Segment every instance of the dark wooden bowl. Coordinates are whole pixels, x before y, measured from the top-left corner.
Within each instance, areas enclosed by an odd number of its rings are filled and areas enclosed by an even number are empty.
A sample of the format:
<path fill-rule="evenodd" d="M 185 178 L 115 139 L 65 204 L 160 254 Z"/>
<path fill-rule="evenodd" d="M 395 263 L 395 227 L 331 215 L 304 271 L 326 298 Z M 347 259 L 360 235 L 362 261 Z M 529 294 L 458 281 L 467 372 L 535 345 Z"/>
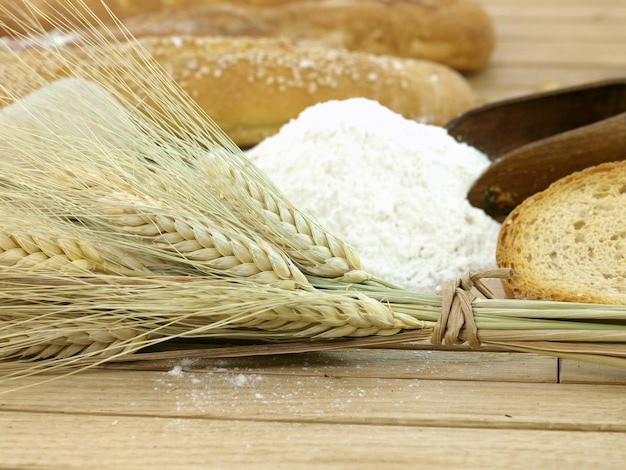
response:
<path fill-rule="evenodd" d="M 447 132 L 458 140 L 473 146 L 483 152 L 492 160 L 492 164 L 475 182 L 468 192 L 468 199 L 471 204 L 486 211 L 492 217 L 501 220 L 518 204 L 531 195 L 546 188 L 553 182 L 575 171 L 605 162 L 626 159 L 626 79 L 622 78 L 577 86 L 510 99 L 478 107 L 462 114 L 446 125 Z"/>

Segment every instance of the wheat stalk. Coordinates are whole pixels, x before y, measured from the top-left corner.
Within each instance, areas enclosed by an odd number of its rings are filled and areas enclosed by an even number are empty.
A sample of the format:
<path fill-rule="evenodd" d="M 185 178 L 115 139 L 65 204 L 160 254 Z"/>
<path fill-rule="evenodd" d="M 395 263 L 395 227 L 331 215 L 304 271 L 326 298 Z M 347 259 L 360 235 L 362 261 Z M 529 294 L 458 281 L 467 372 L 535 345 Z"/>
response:
<path fill-rule="evenodd" d="M 153 150 L 158 146 L 171 146 L 174 135 L 178 154 L 184 154 L 184 158 L 159 160 L 159 164 L 176 171 L 176 163 L 187 164 L 191 163 L 206 170 L 202 155 L 208 150 L 219 158 L 212 158 L 210 174 L 212 188 L 215 184 L 214 175 L 218 176 L 219 192 L 230 199 L 231 208 L 238 207 L 237 218 L 272 243 L 283 248 L 301 270 L 316 276 L 342 278 L 349 282 L 360 282 L 369 278 L 368 274 L 361 271 L 358 256 L 350 247 L 294 207 L 263 173 L 256 169 L 248 159 L 180 89 L 141 48 L 137 41 L 120 42 L 111 35 L 97 32 L 91 28 L 94 18 L 86 17 L 83 8 L 79 8 L 67 24 L 85 26 L 81 47 L 67 47 L 60 50 L 35 50 L 10 61 L 4 72 L 4 96 L 17 98 L 40 87 L 43 82 L 69 75 L 97 82 L 135 112 L 134 119 L 141 120 L 147 116 L 151 121 L 148 125 L 157 141 L 152 142 Z M 51 19 L 59 31 L 73 31 L 57 19 Z M 166 134 L 154 135 L 155 125 L 166 130 Z M 138 126 L 145 132 L 145 122 Z M 24 76 L 24 83 L 18 78 Z"/>
<path fill-rule="evenodd" d="M 135 276 L 152 272 L 174 272 L 176 265 L 186 265 L 201 273 L 245 278 L 285 288 L 311 288 L 308 280 L 285 255 L 259 237 L 253 240 L 243 234 L 210 227 L 209 222 L 196 220 L 192 222 L 166 215 L 166 210 L 155 209 L 153 205 L 134 202 L 131 195 L 119 195 L 117 200 L 98 201 L 104 216 L 87 212 L 80 213 L 81 224 L 61 220 L 63 212 L 55 218 L 41 214 L 43 210 L 26 203 L 33 195 L 25 195 L 21 200 L 22 206 L 14 207 L 20 195 L 14 190 L 9 191 L 11 201 L 2 198 L 3 192 L 0 188 L 0 211 L 4 216 L 4 224 L 0 232 L 0 265 L 5 267 L 28 268 L 35 270 L 76 270 L 123 274 Z M 133 234 L 136 238 L 125 238 L 123 234 Z M 21 215 L 10 215 L 18 210 Z"/>
<path fill-rule="evenodd" d="M 334 292 L 324 291 L 285 290 L 246 280 L 230 280 L 226 278 L 184 278 L 156 276 L 133 279 L 123 276 L 52 274 L 33 275 L 30 271 L 13 270 L 2 274 L 0 281 L 0 356 L 7 358 L 34 359 L 52 359 L 48 366 L 79 365 L 133 352 L 144 346 L 177 338 L 218 337 L 243 338 L 261 338 L 265 340 L 321 339 L 378 335 L 392 335 L 406 329 L 422 329 L 427 324 L 413 315 L 395 314 L 390 307 L 355 291 Z"/>
<path fill-rule="evenodd" d="M 30 324 L 58 320 L 61 325 L 67 318 L 74 322 L 92 315 L 89 321 L 117 321 L 132 318 L 135 326 L 143 328 L 152 327 L 154 335 L 167 335 L 176 329 L 178 337 L 190 337 L 199 334 L 212 336 L 211 331 L 219 331 L 219 337 L 230 331 L 235 336 L 264 337 L 265 332 L 276 337 L 288 335 L 305 338 L 360 336 L 367 330 L 367 334 L 388 334 L 404 329 L 422 329 L 425 323 L 409 314 L 395 314 L 389 305 L 377 301 L 354 290 L 336 292 L 320 290 L 287 290 L 249 280 L 211 277 L 185 277 L 154 275 L 133 279 L 123 276 L 93 274 L 79 275 L 52 273 L 34 275 L 26 271 L 12 270 L 0 276 L 0 312 L 17 320 L 28 318 Z"/>
<path fill-rule="evenodd" d="M 151 245 L 143 247 L 155 258 L 168 253 L 167 262 L 184 262 L 203 272 L 233 276 L 249 277 L 263 283 L 279 283 L 285 288 L 308 286 L 307 279 L 286 255 L 271 245 L 253 231 L 244 229 L 215 192 L 207 193 L 203 199 L 202 211 L 189 207 L 182 207 L 177 195 L 186 203 L 194 200 L 186 191 L 190 169 L 180 167 L 181 178 L 172 173 L 163 176 L 156 172 L 153 160 L 157 158 L 157 150 L 151 153 L 151 161 L 139 156 L 132 160 L 122 159 L 116 148 L 125 134 L 138 146 L 145 137 L 127 123 L 127 115 L 119 112 L 114 104 L 105 108 L 107 120 L 112 115 L 124 124 L 125 131 L 118 129 L 102 131 L 100 115 L 91 105 L 89 110 L 74 109 L 85 121 L 76 120 L 75 116 L 57 116 L 54 127 L 50 128 L 46 121 L 40 123 L 40 118 L 55 110 L 57 102 L 68 96 L 67 91 L 92 92 L 95 86 L 78 82 L 51 85 L 30 98 L 31 108 L 5 111 L 11 136 L 22 135 L 21 148 L 11 142 L 7 145 L 9 155 L 15 156 L 2 162 L 5 172 L 12 175 L 10 191 L 21 191 L 30 194 L 39 193 L 49 212 L 56 205 L 58 213 L 80 218 L 83 223 L 95 225 L 104 231 L 132 233 Z M 97 89 L 100 107 L 111 98 Z M 54 147 L 49 143 L 55 136 L 64 134 L 65 139 Z M 38 141 L 43 142 L 40 153 L 24 150 L 34 147 Z M 65 119 L 70 120 L 66 125 L 58 126 Z M 87 161 L 84 154 L 95 156 Z M 42 173 L 39 168 L 52 168 Z"/>
<path fill-rule="evenodd" d="M 98 331 L 130 326 L 137 332 L 150 332 L 143 346 L 179 338 L 232 338 L 270 341 L 317 340 L 372 336 L 398 336 L 396 341 L 408 341 L 397 333 L 411 331 L 436 333 L 441 318 L 440 314 L 446 299 L 436 295 L 407 293 L 391 302 L 377 302 L 374 297 L 357 291 L 338 289 L 305 291 L 280 289 L 250 281 L 224 278 L 170 277 L 159 276 L 130 279 L 126 277 L 96 275 L 78 276 L 55 274 L 37 275 L 12 271 L 0 277 L 0 315 L 6 326 L 0 328 L 0 341 L 4 350 L 14 354 L 18 351 L 41 354 L 35 346 L 51 354 L 57 349 L 68 343 L 57 338 L 70 338 L 82 331 Z M 622 346 L 626 341 L 626 306 L 606 306 L 552 302 L 527 302 L 493 299 L 475 299 L 471 304 L 481 343 L 511 350 L 527 349 L 552 354 L 575 354 L 579 357 L 623 365 L 626 354 Z M 140 346 L 133 342 L 133 348 L 120 350 L 117 344 L 99 351 L 91 349 L 87 355 L 77 349 L 71 365 L 85 364 L 83 360 L 99 359 L 134 351 Z M 467 328 L 456 330 L 454 338 L 446 336 L 446 343 L 471 341 L 471 332 Z M 550 346 L 542 345 L 540 341 L 550 341 Z"/>

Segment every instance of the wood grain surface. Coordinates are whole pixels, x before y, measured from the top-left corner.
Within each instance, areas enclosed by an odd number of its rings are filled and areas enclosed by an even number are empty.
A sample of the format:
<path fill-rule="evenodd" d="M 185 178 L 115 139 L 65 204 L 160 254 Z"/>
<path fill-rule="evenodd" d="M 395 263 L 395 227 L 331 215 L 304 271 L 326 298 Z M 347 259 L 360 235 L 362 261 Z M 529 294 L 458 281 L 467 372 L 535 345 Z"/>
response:
<path fill-rule="evenodd" d="M 199 360 L 184 370 L 182 362 L 129 363 L 65 377 L 53 375 L 0 383 L 0 468 L 39 469 L 90 469 L 325 468 L 389 469 L 394 468 L 539 468 L 622 469 L 626 458 L 626 371 L 519 353 L 414 350 L 392 347 L 251 358 Z M 468 78 L 483 102 L 626 74 L 626 0 L 483 0 L 495 22 L 499 43 L 489 68 Z"/>

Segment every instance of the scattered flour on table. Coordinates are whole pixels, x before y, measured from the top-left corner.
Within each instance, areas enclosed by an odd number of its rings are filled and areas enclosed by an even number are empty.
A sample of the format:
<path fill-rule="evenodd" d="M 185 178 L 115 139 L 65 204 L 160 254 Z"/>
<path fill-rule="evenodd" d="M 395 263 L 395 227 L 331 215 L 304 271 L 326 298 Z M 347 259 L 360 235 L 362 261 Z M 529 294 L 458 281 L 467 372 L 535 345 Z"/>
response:
<path fill-rule="evenodd" d="M 312 216 L 331 232 L 353 246 L 361 258 L 362 268 L 375 276 L 413 290 L 434 290 L 440 285 L 469 271 L 495 266 L 495 250 L 499 224 L 467 201 L 466 194 L 473 182 L 489 164 L 488 158 L 476 149 L 458 142 L 447 134 L 445 129 L 408 120 L 371 100 L 356 98 L 342 101 L 331 101 L 310 107 L 272 136 L 246 152 L 251 160 L 268 175 L 294 205 Z"/>

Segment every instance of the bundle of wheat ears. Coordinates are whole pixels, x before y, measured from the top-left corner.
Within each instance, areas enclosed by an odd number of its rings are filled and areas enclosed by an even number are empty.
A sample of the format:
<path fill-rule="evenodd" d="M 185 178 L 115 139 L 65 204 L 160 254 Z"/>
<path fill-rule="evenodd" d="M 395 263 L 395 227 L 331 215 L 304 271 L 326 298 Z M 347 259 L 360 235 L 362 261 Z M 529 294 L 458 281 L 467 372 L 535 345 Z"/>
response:
<path fill-rule="evenodd" d="M 468 275 L 452 282 L 442 295 L 416 293 L 393 286 L 362 271 L 356 252 L 294 206 L 281 193 L 129 36 L 121 43 L 79 5 L 75 12 L 48 19 L 58 32 L 68 34 L 82 27 L 80 46 L 58 46 L 35 21 L 30 2 L 21 2 L 29 8 L 9 12 L 27 34 L 13 31 L 13 39 L 32 46 L 19 54 L 3 46 L 4 76 L 14 77 L 15 83 L 0 82 L 0 201 L 3 221 L 0 230 L 0 360 L 13 366 L 2 368 L 3 380 L 57 368 L 81 369 L 124 357 L 152 345 L 183 338 L 252 340 L 273 345 L 281 352 L 335 348 L 429 339 L 434 344 L 488 346 L 511 351 L 525 351 L 626 366 L 626 306 L 618 306 L 495 299 L 480 281 L 480 276 L 510 276 L 508 270 Z M 46 63 L 61 64 L 67 78 L 55 82 L 46 75 Z M 111 56 L 111 42 L 119 45 Z"/>

